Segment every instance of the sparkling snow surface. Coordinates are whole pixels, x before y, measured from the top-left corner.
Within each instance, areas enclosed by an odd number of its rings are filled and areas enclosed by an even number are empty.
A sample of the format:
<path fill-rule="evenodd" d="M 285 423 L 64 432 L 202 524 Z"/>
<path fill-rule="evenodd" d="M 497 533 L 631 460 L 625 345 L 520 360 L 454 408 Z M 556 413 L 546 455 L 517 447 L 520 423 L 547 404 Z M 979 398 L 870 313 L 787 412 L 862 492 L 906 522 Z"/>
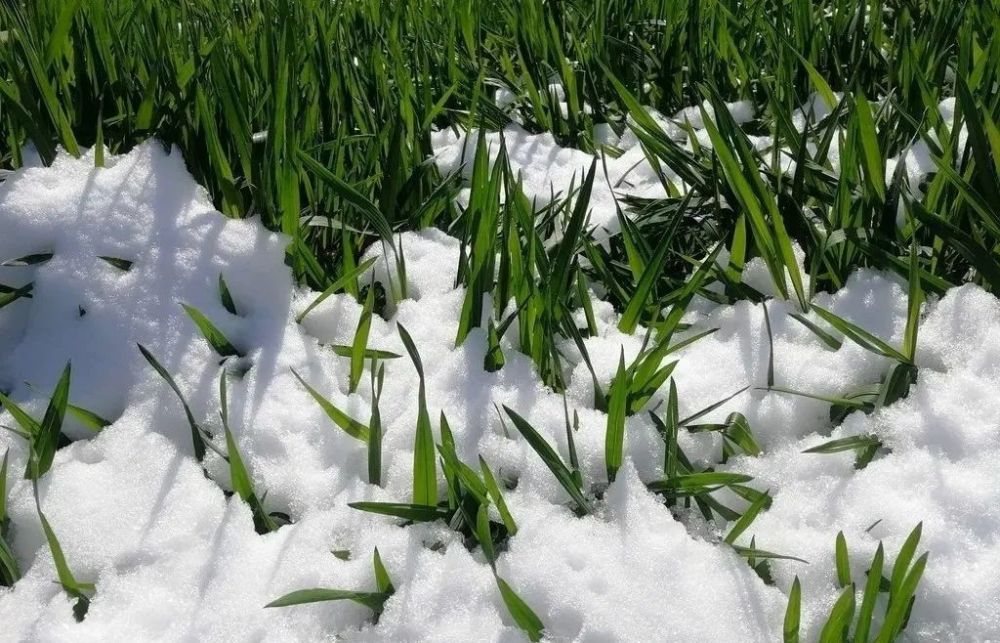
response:
<path fill-rule="evenodd" d="M 251 221 L 226 220 L 189 176 L 179 153 L 150 142 L 96 170 L 92 158 L 60 157 L 52 167 L 20 170 L 0 185 L 0 260 L 52 252 L 47 264 L 0 268 L 0 282 L 13 287 L 34 281 L 34 296 L 0 310 L 0 387 L 39 417 L 66 360 L 72 360 L 71 401 L 115 422 L 97 435 L 68 420 L 74 444 L 57 452 L 54 467 L 39 483 L 40 500 L 78 580 L 97 583 L 87 619 L 77 624 L 56 575 L 23 471 L 26 446 L 14 433 L 0 431 L 0 452 L 9 448 L 12 544 L 25 576 L 11 589 L 0 589 L 0 641 L 226 640 L 515 641 L 524 639 L 505 610 L 486 560 L 442 524 L 399 527 L 397 521 L 347 508 L 348 501 L 409 501 L 418 380 L 409 359 L 388 360 L 380 410 L 384 426 L 383 489 L 368 485 L 364 445 L 335 428 L 292 375 L 291 368 L 360 422 L 369 419 L 371 390 L 348 395 L 349 362 L 322 345 L 351 343 L 362 307 L 347 295 L 332 296 L 297 325 L 294 319 L 316 296 L 295 289 L 282 257 L 286 240 Z M 855 580 L 862 578 L 879 539 L 885 542 L 889 562 L 919 520 L 930 559 L 906 635 L 916 640 L 983 640 L 1000 637 L 1000 327 L 1000 301 L 970 285 L 926 304 L 918 346 L 919 379 L 908 398 L 871 416 L 854 414 L 834 429 L 823 402 L 764 391 L 769 351 L 762 305 L 697 303 L 688 317 L 697 330 L 720 329 L 680 352 L 675 374 L 682 416 L 750 386 L 704 421 L 720 421 L 733 410 L 746 414 L 765 454 L 731 460 L 726 469 L 755 475 L 754 487 L 772 492 L 774 503 L 739 541 L 811 561 L 773 561 L 776 587 L 767 587 L 729 546 L 718 544 L 724 526 L 709 527 L 693 516 L 680 522 L 641 484 L 658 478 L 663 446 L 645 413 L 628 418 L 625 466 L 591 518 L 574 518 L 562 489 L 525 441 L 505 437 L 493 405 L 507 404 L 529 420 L 566 456 L 562 397 L 543 388 L 529 361 L 504 337 L 505 367 L 495 374 L 482 371 L 486 340 L 478 330 L 460 347 L 453 346 L 464 291 L 454 289 L 459 241 L 435 230 L 403 234 L 410 297 L 372 325 L 369 346 L 405 354 L 396 327 L 400 322 L 412 333 L 428 373 L 427 392 L 431 418 L 446 413 L 461 457 L 471 463 L 480 453 L 501 475 L 519 480 L 506 497 L 520 530 L 498 561 L 499 572 L 541 618 L 552 641 L 772 641 L 779 638 L 787 591 L 795 574 L 803 581 L 803 622 L 812 638 L 838 593 L 832 548 L 839 529 L 847 536 Z M 230 382 L 230 423 L 258 491 L 266 490 L 268 509 L 288 512 L 295 523 L 267 536 L 256 535 L 247 505 L 223 494 L 229 471 L 218 455 L 208 457 L 209 480 L 193 458 L 189 428 L 175 396 L 139 355 L 136 342 L 146 346 L 174 376 L 204 427 L 219 435 L 218 360 L 178 303 L 200 308 L 245 354 L 246 376 Z M 770 299 L 776 385 L 823 395 L 843 395 L 878 380 L 889 364 L 848 341 L 833 352 L 791 316 L 792 304 Z M 817 302 L 895 345 L 903 341 L 907 292 L 894 276 L 862 270 L 837 295 L 818 295 Z M 511 162 L 525 173 L 529 197 L 567 190 L 589 155 L 557 147 L 551 137 L 508 131 Z M 376 626 L 366 608 L 345 601 L 263 610 L 265 603 L 297 588 L 331 587 L 372 591 L 371 554 L 376 545 L 397 589 Z M 602 482 L 605 415 L 592 409 L 591 379 L 584 364 L 571 365 L 567 402 L 581 417 L 576 441 L 585 481 Z M 640 349 L 643 331 L 623 336 L 610 305 L 595 300 L 600 335 L 585 341 L 600 376 L 610 381 L 623 347 L 628 360 Z M 801 451 L 831 438 L 875 432 L 892 451 L 856 472 L 851 454 L 807 455 Z M 662 188 L 652 172 L 634 144 L 608 167 L 614 184 L 628 173 L 628 192 L 654 197 Z M 719 457 L 718 436 L 682 434 L 682 447 L 703 463 Z M 593 222 L 614 231 L 613 192 L 595 185 Z M 443 167 L 460 167 L 464 139 L 444 132 L 437 139 Z M 230 287 L 239 315 L 225 311 L 217 293 L 220 273 Z M 101 255 L 135 262 L 128 273 L 106 263 Z M 767 280 L 763 266 L 750 262 L 746 279 Z M 372 276 L 385 279 L 387 264 L 378 262 Z M 331 555 L 332 550 L 350 550 L 349 561 Z M 566 358 L 580 361 L 570 342 Z M 15 425 L 4 411 L 0 425 Z"/>

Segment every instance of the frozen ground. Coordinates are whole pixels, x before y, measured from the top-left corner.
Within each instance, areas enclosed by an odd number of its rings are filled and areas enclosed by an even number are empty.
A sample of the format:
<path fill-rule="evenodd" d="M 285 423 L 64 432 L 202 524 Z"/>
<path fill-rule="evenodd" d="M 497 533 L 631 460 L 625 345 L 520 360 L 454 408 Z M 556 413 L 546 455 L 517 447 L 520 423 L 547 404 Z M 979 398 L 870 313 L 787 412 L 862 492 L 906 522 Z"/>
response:
<path fill-rule="evenodd" d="M 284 240 L 251 221 L 226 220 L 189 176 L 179 155 L 150 142 L 96 170 L 91 157 L 16 172 L 0 186 L 0 260 L 51 253 L 49 262 L 0 269 L 0 282 L 12 287 L 34 282 L 33 296 L 0 310 L 0 387 L 39 417 L 64 364 L 72 360 L 71 401 L 114 422 L 97 435 L 72 423 L 67 431 L 75 439 L 39 484 L 41 502 L 77 578 L 97 585 L 87 619 L 76 623 L 42 535 L 29 483 L 20 478 L 27 451 L 20 437 L 0 432 L 0 451 L 9 449 L 12 540 L 24 577 L 11 589 L 0 589 L 0 640 L 309 640 L 337 635 L 348 640 L 523 640 L 500 599 L 488 564 L 442 524 L 409 526 L 346 507 L 358 500 L 409 501 L 416 404 L 416 372 L 407 358 L 385 361 L 383 488 L 367 485 L 365 447 L 333 426 L 290 372 L 292 368 L 356 419 L 367 422 L 372 397 L 366 385 L 348 396 L 349 362 L 323 345 L 351 343 L 362 307 L 347 295 L 334 295 L 298 324 L 293 320 L 316 296 L 295 290 L 283 261 Z M 834 429 L 823 402 L 764 391 L 769 350 L 762 305 L 697 303 L 693 330 L 720 329 L 681 352 L 675 376 L 683 416 L 747 386 L 751 388 L 705 419 L 720 421 L 732 410 L 746 414 L 765 454 L 731 460 L 728 469 L 755 475 L 754 488 L 771 490 L 775 502 L 739 541 L 810 561 L 773 561 L 775 586 L 766 586 L 713 529 L 693 516 L 678 520 L 641 484 L 659 478 L 663 446 L 645 413 L 628 419 L 625 467 L 591 518 L 577 518 L 565 507 L 566 496 L 529 445 L 503 431 L 493 404 L 510 406 L 531 422 L 566 456 L 563 398 L 542 387 L 528 359 L 505 337 L 506 366 L 496 374 L 482 371 L 486 339 L 477 331 L 458 349 L 453 344 L 464 293 L 453 288 L 459 252 L 457 240 L 431 230 L 403 235 L 410 297 L 373 324 L 369 346 L 405 354 L 396 326 L 408 328 L 427 367 L 430 416 L 447 415 L 462 459 L 473 464 L 480 453 L 504 477 L 518 480 L 506 496 L 520 529 L 498 561 L 499 571 L 543 620 L 551 640 L 776 640 L 793 575 L 803 581 L 803 620 L 812 637 L 837 595 L 832 544 L 839 529 L 847 536 L 855 579 L 862 578 L 879 539 L 891 557 L 919 520 L 930 559 L 906 635 L 915 640 L 983 640 L 1000 638 L 1000 472 L 1000 301 L 970 285 L 925 305 L 918 346 L 919 379 L 908 398 L 871 416 L 855 413 Z M 178 303 L 201 309 L 246 356 L 230 383 L 230 423 L 258 490 L 266 490 L 268 508 L 289 513 L 295 523 L 267 536 L 256 535 L 248 506 L 222 492 L 229 485 L 226 463 L 210 455 L 207 479 L 192 456 L 190 430 L 175 396 L 140 356 L 135 343 L 144 344 L 176 378 L 200 422 L 219 435 L 218 359 Z M 790 304 L 769 300 L 776 384 L 820 395 L 843 395 L 878 380 L 888 363 L 848 341 L 834 352 L 790 316 Z M 898 346 L 906 320 L 906 289 L 891 275 L 859 271 L 837 295 L 819 295 L 818 303 Z M 557 148 L 549 136 L 520 134 L 507 141 L 513 162 L 530 174 L 529 197 L 566 189 L 587 155 Z M 264 610 L 263 604 L 294 589 L 321 586 L 372 591 L 371 552 L 377 546 L 397 589 L 376 625 L 365 608 L 346 602 Z M 581 417 L 576 441 L 586 482 L 603 482 L 605 416 L 592 408 L 591 375 L 581 363 L 572 371 L 566 401 Z M 643 331 L 622 336 L 610 305 L 596 301 L 600 333 L 586 343 L 600 375 L 610 381 L 623 347 L 627 359 L 638 352 Z M 802 454 L 827 438 L 875 432 L 892 451 L 859 472 L 851 454 Z M 643 195 L 663 188 L 637 155 L 635 143 L 608 171 Z M 682 435 L 682 446 L 693 459 L 714 460 L 722 446 L 713 434 Z M 459 167 L 462 145 L 452 134 L 440 134 L 441 164 Z M 594 223 L 615 220 L 611 188 L 595 197 Z M 217 293 L 220 273 L 229 285 L 238 315 L 226 312 Z M 747 279 L 767 279 L 765 270 L 750 264 Z M 134 262 L 125 272 L 98 257 Z M 348 561 L 330 552 L 350 550 Z M 0 425 L 15 424 L 4 411 Z M 385 277 L 384 261 L 372 273 Z"/>

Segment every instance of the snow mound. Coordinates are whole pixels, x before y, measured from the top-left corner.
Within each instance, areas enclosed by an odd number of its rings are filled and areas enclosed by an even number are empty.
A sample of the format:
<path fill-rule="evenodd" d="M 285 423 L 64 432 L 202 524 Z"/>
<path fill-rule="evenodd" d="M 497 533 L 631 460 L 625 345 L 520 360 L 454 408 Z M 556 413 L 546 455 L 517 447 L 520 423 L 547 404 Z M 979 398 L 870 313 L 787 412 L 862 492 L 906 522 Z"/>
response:
<path fill-rule="evenodd" d="M 18 478 L 26 456 L 22 439 L 0 432 L 0 452 L 9 448 L 12 542 L 24 576 L 12 589 L 0 589 L 0 640 L 362 640 L 523 641 L 499 595 L 485 557 L 442 523 L 409 526 L 347 507 L 357 500 L 409 502 L 418 377 L 408 358 L 385 361 L 383 487 L 368 485 L 365 446 L 333 426 L 292 373 L 292 369 L 356 420 L 367 422 L 373 399 L 365 377 L 356 393 L 348 389 L 349 361 L 327 347 L 352 341 L 362 308 L 350 295 L 334 295 L 296 324 L 316 293 L 296 291 L 282 257 L 285 240 L 253 222 L 224 219 L 185 170 L 179 155 L 150 142 L 96 170 L 92 158 L 60 157 L 52 167 L 19 170 L 0 186 L 0 260 L 51 254 L 49 261 L 0 268 L 0 284 L 32 287 L 32 295 L 0 310 L 0 387 L 38 416 L 66 361 L 73 361 L 72 402 L 114 422 L 97 434 L 78 424 L 39 487 L 40 502 L 78 579 L 97 585 L 86 620 L 76 623 L 42 535 L 29 483 Z M 480 454 L 500 476 L 518 481 L 505 495 L 520 529 L 498 561 L 498 571 L 541 618 L 551 640 L 773 640 L 779 636 L 786 592 L 796 574 L 803 582 L 805 628 L 814 637 L 838 591 L 832 554 L 835 534 L 845 531 L 857 580 L 881 538 L 891 556 L 918 520 L 931 555 L 908 632 L 918 639 L 984 640 L 998 637 L 1000 499 L 1000 406 L 993 395 L 1000 380 L 1000 301 L 972 286 L 955 289 L 926 308 L 919 338 L 919 377 L 908 398 L 869 416 L 854 413 L 835 429 L 822 401 L 764 391 L 771 354 L 777 385 L 820 395 L 841 396 L 878 381 L 890 364 L 847 341 L 834 352 L 790 315 L 798 311 L 782 300 L 721 306 L 699 300 L 687 317 L 693 330 L 719 329 L 675 355 L 682 417 L 746 388 L 702 421 L 720 421 L 733 410 L 746 415 L 765 454 L 732 459 L 726 468 L 755 475 L 754 487 L 771 490 L 775 502 L 739 541 L 811 561 L 772 561 L 776 586 L 766 586 L 731 548 L 718 542 L 727 525 L 707 525 L 696 516 L 674 516 L 642 484 L 659 478 L 663 445 L 645 412 L 628 419 L 625 466 L 588 518 L 576 518 L 565 505 L 568 497 L 526 441 L 506 433 L 493 406 L 508 405 L 531 422 L 565 458 L 564 399 L 542 385 L 529 359 L 504 337 L 505 368 L 484 372 L 485 336 L 477 330 L 458 348 L 454 343 L 464 292 L 454 288 L 460 243 L 439 230 L 403 234 L 409 296 L 372 324 L 368 347 L 405 354 L 397 326 L 410 330 L 426 368 L 430 416 L 447 415 L 461 459 L 473 464 Z M 272 510 L 289 513 L 294 523 L 264 537 L 256 534 L 248 507 L 227 495 L 229 470 L 219 456 L 209 455 L 206 476 L 193 458 L 190 432 L 176 396 L 143 359 L 135 345 L 141 343 L 171 372 L 203 427 L 220 435 L 218 378 L 230 368 L 230 426 L 256 486 Z M 862 270 L 836 295 L 821 295 L 817 303 L 897 345 L 903 337 L 907 291 L 893 276 Z M 569 342 L 566 404 L 581 417 L 576 444 L 585 481 L 604 481 L 604 414 L 594 409 L 590 374 Z M 366 608 L 345 601 L 267 610 L 262 605 L 290 591 L 314 586 L 372 591 L 371 554 L 377 546 L 397 590 L 374 625 Z M 545 137 L 522 133 L 506 144 L 526 174 L 546 172 L 526 188 L 539 195 L 568 187 L 577 156 L 552 160 Z M 622 335 L 611 305 L 595 300 L 599 333 L 585 341 L 599 378 L 608 384 L 623 349 L 627 359 L 639 351 L 645 329 Z M 825 439 L 874 432 L 891 451 L 857 472 L 849 456 L 800 453 Z M 245 356 L 221 362 L 178 303 L 199 308 Z M 722 446 L 716 434 L 684 434 L 680 445 L 698 463 L 716 462 Z M 380 258 L 367 279 L 388 281 L 389 267 L 376 246 L 366 256 Z M 220 274 L 234 297 L 235 316 L 220 301 Z M 459 164 L 463 145 L 456 139 L 446 151 Z M 5 410 L 0 425 L 14 425 Z"/>

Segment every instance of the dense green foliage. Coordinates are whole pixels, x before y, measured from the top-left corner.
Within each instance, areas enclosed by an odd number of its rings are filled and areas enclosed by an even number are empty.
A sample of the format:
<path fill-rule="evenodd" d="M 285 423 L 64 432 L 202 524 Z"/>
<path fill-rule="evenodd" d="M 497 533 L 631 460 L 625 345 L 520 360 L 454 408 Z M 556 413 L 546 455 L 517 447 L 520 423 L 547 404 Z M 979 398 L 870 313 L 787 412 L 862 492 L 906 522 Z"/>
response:
<path fill-rule="evenodd" d="M 447 0 L 0 0 L 0 166 L 18 168 L 27 143 L 48 163 L 59 145 L 74 156 L 97 143 L 118 154 L 151 137 L 180 148 L 191 171 L 228 217 L 254 216 L 291 237 L 287 258 L 298 280 L 320 291 L 346 290 L 364 303 L 368 321 L 386 303 L 358 283 L 360 251 L 379 238 L 396 253 L 398 280 L 386 297 L 405 297 L 405 258 L 395 233 L 435 225 L 466 241 L 458 276 L 467 293 L 456 343 L 478 326 L 488 331 L 487 371 L 504 367 L 498 337 L 514 323 L 520 350 L 532 357 L 543 380 L 557 390 L 564 384 L 559 341 L 573 339 L 589 364 L 582 340 L 593 328 L 588 287 L 618 306 L 622 331 L 656 330 L 634 363 L 624 363 L 606 392 L 595 378 L 595 407 L 608 412 L 607 468 L 609 483 L 620 466 L 625 416 L 636 414 L 669 379 L 683 310 L 697 293 L 721 301 L 764 298 L 740 280 L 744 264 L 755 256 L 764 260 L 779 294 L 816 313 L 841 335 L 894 363 L 876 389 L 831 402 L 831 420 L 850 410 L 871 411 L 905 396 L 912 381 L 921 303 L 928 296 L 967 281 L 1000 292 L 1000 47 L 1000 4 L 995 0 L 730 0 L 691 1 Z M 550 131 L 561 144 L 612 156 L 621 151 L 594 142 L 593 126 L 607 122 L 619 133 L 630 123 L 652 164 L 683 178 L 687 193 L 665 180 L 667 199 L 622 199 L 622 230 L 604 247 L 587 234 L 589 195 L 601 172 L 599 159 L 570 195 L 543 206 L 529 202 L 504 160 L 491 164 L 483 147 L 472 162 L 468 207 L 455 205 L 462 177 L 441 175 L 429 159 L 433 128 L 502 129 L 515 115 L 529 131 Z M 707 519 L 720 516 L 742 532 L 771 499 L 741 476 L 696 468 L 676 445 L 677 430 L 723 432 L 726 457 L 760 452 L 745 418 L 735 413 L 724 425 L 697 424 L 699 415 L 678 419 L 674 390 L 664 419 L 654 417 L 666 444 L 663 479 L 650 485 L 669 505 L 693 503 Z M 504 503 L 484 461 L 482 478 L 444 449 L 442 464 L 452 501 L 438 503 L 431 420 L 422 400 L 413 504 L 362 508 L 416 520 L 446 518 L 489 552 L 515 529 L 480 517 L 490 503 Z M 908 281 L 910 309 L 904 345 L 892 346 L 811 303 L 816 290 L 835 290 L 863 265 L 896 272 Z M 508 408 L 509 418 L 571 495 L 578 513 L 588 513 L 592 486 L 558 456 L 527 422 Z M 701 103 L 711 147 L 672 140 L 646 110 L 649 105 L 666 114 Z M 370 446 L 370 479 L 380 481 L 379 429 L 350 419 L 310 389 L 333 422 Z M 889 161 L 922 141 L 937 171 L 911 186 L 902 163 L 887 176 Z M 904 627 L 913 591 L 902 576 L 892 579 L 885 637 L 894 637 Z M 381 580 L 378 594 L 319 589 L 274 605 L 348 598 L 379 610 L 392 588 Z M 873 435 L 819 446 L 814 452 L 855 451 L 862 469 L 882 447 Z M 369 354 L 363 325 L 353 346 L 338 347 L 352 358 L 351 391 L 360 384 L 366 359 L 400 357 Z M 540 631 L 537 618 L 497 575 L 505 602 L 532 637 Z M 792 124 L 795 110 L 814 96 L 835 106 L 830 115 L 801 127 Z M 846 635 L 854 611 L 853 588 L 831 615 L 831 641 Z M 193 308 L 187 312 L 222 356 L 240 352 Z M 857 627 L 864 641 L 878 588 L 868 582 Z M 722 105 L 749 99 L 756 118 L 739 126 Z M 724 487 L 751 503 L 741 514 L 711 495 Z M 766 580 L 768 551 L 736 547 Z M 242 472 L 240 497 L 260 504 L 235 451 L 230 464 Z M 789 641 L 798 639 L 798 585 L 789 612 Z M 0 307 L 28 294 L 0 285 Z M 833 346 L 841 341 L 802 317 L 819 339 Z M 938 105 L 948 97 L 955 101 L 954 119 L 943 119 Z M 514 104 L 497 106 L 497 90 L 513 92 Z M 748 134 L 771 138 L 764 151 L 750 144 Z M 582 309 L 590 323 L 579 329 L 569 313 Z M 565 92 L 566 110 L 549 87 L 555 81 Z M 795 262 L 795 243 L 806 253 L 802 269 Z M 261 523 L 270 520 L 262 507 L 254 506 Z M 497 309 L 483 316 L 487 295 Z"/>

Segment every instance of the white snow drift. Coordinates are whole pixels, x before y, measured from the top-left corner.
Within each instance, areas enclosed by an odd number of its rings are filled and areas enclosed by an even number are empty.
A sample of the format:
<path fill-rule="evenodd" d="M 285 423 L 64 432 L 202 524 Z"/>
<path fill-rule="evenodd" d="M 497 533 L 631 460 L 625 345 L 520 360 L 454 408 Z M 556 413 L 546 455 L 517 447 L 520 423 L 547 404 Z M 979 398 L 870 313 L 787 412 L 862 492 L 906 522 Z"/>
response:
<path fill-rule="evenodd" d="M 22 470 L 26 447 L 16 435 L 0 432 L 0 451 L 10 449 L 13 544 L 25 575 L 13 588 L 0 590 L 0 640 L 309 640 L 337 635 L 348 640 L 521 641 L 480 551 L 469 551 L 444 524 L 398 527 L 396 521 L 349 509 L 348 501 L 409 501 L 417 374 L 408 359 L 388 360 L 381 409 L 384 426 L 384 489 L 366 484 L 365 448 L 332 425 L 293 377 L 291 368 L 361 422 L 370 416 L 370 390 L 347 395 L 348 363 L 323 345 L 351 343 L 362 307 L 347 295 L 334 295 L 297 325 L 294 320 L 316 294 L 296 291 L 282 259 L 285 240 L 251 221 L 226 220 L 186 172 L 179 154 L 150 142 L 96 170 L 92 158 L 60 157 L 52 167 L 20 170 L 0 186 L 0 260 L 51 252 L 52 260 L 32 266 L 0 268 L 0 284 L 34 284 L 33 296 L 0 310 L 0 387 L 39 415 L 64 364 L 72 360 L 71 402 L 115 421 L 96 436 L 80 425 L 67 429 L 76 442 L 58 452 L 54 466 L 38 485 L 42 504 L 77 578 L 97 585 L 87 619 L 78 624 L 59 585 Z M 518 486 L 506 495 L 520 529 L 498 561 L 500 572 L 542 619 L 551 640 L 776 640 L 793 575 L 803 580 L 804 621 L 812 636 L 838 592 L 833 565 L 833 537 L 842 529 L 851 548 L 854 577 L 861 578 L 880 538 L 891 556 L 919 520 L 931 555 L 908 632 L 915 639 L 983 640 L 1000 637 L 1000 542 L 1000 400 L 1000 301 L 968 285 L 926 306 L 918 349 L 919 380 L 907 399 L 872 416 L 853 414 L 838 428 L 829 427 L 826 404 L 755 389 L 765 385 L 769 350 L 762 305 L 697 303 L 693 330 L 720 329 L 681 352 L 675 374 L 683 416 L 750 385 L 707 421 L 738 411 L 745 413 L 765 452 L 731 461 L 727 468 L 755 475 L 754 487 L 771 490 L 775 503 L 749 529 L 760 547 L 810 560 L 773 562 L 776 587 L 767 587 L 718 536 L 724 525 L 705 525 L 695 516 L 678 521 L 642 484 L 658 478 L 663 445 L 644 413 L 628 419 L 626 467 L 599 503 L 596 517 L 574 518 L 558 484 L 524 440 L 505 437 L 493 405 L 507 404 L 529 420 L 565 455 L 563 398 L 542 387 L 529 360 L 505 337 L 506 366 L 496 374 L 483 372 L 484 336 L 475 331 L 460 348 L 453 345 L 464 292 L 454 288 L 459 242 L 436 230 L 403 234 L 410 297 L 373 324 L 369 346 L 405 354 L 396 327 L 411 331 L 427 369 L 430 416 L 446 413 L 465 461 L 481 456 Z M 187 423 L 177 400 L 135 348 L 141 342 L 171 371 L 204 426 L 219 433 L 217 383 L 223 367 L 178 303 L 200 308 L 244 353 L 245 376 L 230 383 L 230 422 L 258 490 L 266 490 L 268 508 L 289 512 L 295 523 L 265 537 L 255 534 L 249 510 L 238 498 L 225 499 L 228 471 L 219 457 L 209 457 L 210 481 L 194 460 Z M 767 301 L 778 385 L 833 396 L 876 382 L 889 364 L 849 342 L 832 352 L 794 319 L 784 301 Z M 820 295 L 820 303 L 894 344 L 902 341 L 907 291 L 890 275 L 860 271 L 837 295 Z M 377 545 L 397 589 L 376 626 L 365 608 L 346 602 L 263 610 L 265 603 L 294 589 L 319 586 L 372 590 L 371 553 Z M 585 481 L 602 482 L 605 416 L 592 409 L 590 374 L 580 364 L 570 374 L 567 401 L 582 419 L 577 441 Z M 509 144 L 512 159 L 526 169 L 545 168 L 533 192 L 567 189 L 582 160 L 545 138 L 525 136 Z M 586 343 L 600 375 L 610 380 L 622 349 L 633 357 L 642 337 L 619 334 L 611 305 L 596 301 L 601 333 Z M 849 455 L 809 455 L 800 451 L 830 438 L 874 431 L 892 451 L 859 472 Z M 720 453 L 716 436 L 682 435 L 687 454 L 706 462 Z M 596 223 L 615 219 L 611 189 L 594 201 Z M 229 285 L 239 314 L 229 314 L 218 299 L 220 273 Z M 99 256 L 134 262 L 125 272 Z M 332 550 L 350 550 L 348 561 L 331 555 Z"/>

